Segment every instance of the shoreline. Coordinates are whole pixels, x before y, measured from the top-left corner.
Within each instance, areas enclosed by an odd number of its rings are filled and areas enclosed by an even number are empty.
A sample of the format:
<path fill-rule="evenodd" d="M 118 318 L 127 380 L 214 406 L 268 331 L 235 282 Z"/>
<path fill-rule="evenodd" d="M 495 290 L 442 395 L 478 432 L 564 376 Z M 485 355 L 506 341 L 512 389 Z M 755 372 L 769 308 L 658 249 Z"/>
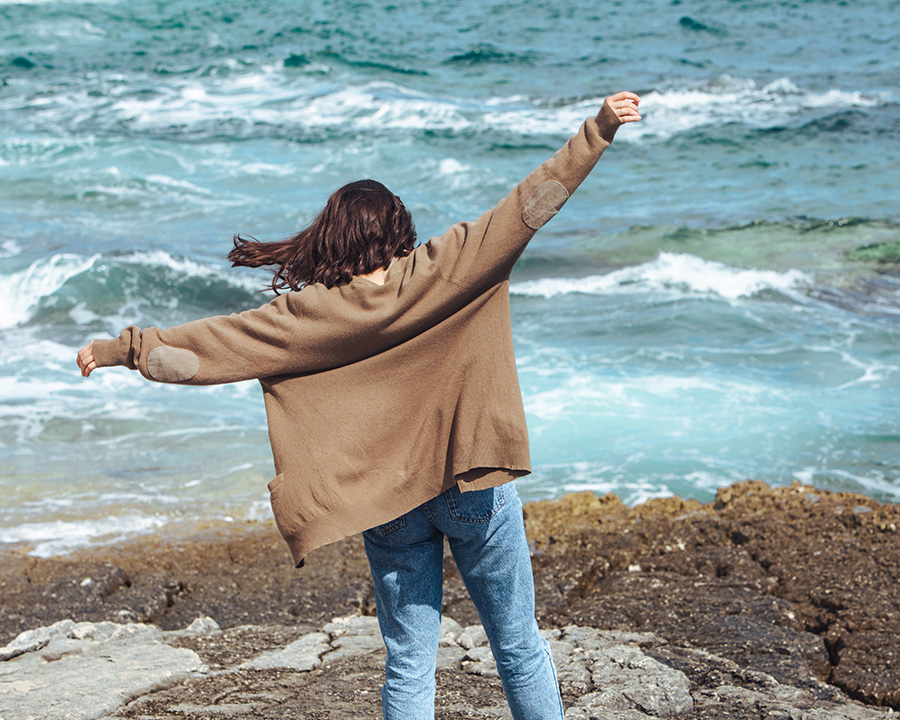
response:
<path fill-rule="evenodd" d="M 900 505 L 879 503 L 863 495 L 825 491 L 798 484 L 774 488 L 758 481 L 746 481 L 721 489 L 712 503 L 674 498 L 652 500 L 630 509 L 611 494 L 600 498 L 588 492 L 525 504 L 526 523 L 533 550 L 538 620 L 543 629 L 558 632 L 571 625 L 606 632 L 649 633 L 659 640 L 651 654 L 684 670 L 699 693 L 710 669 L 688 671 L 687 653 L 705 652 L 746 672 L 764 673 L 776 682 L 808 692 L 828 690 L 845 699 L 900 710 L 900 604 L 896 591 L 900 577 Z M 185 537 L 138 538 L 118 546 L 85 548 L 62 557 L 40 558 L 14 552 L 0 554 L 0 644 L 8 643 L 21 632 L 67 619 L 82 622 L 152 623 L 168 633 L 182 630 L 198 617 L 211 617 L 226 633 L 244 627 L 305 633 L 317 631 L 337 617 L 375 615 L 366 560 L 359 535 L 315 551 L 304 569 L 295 570 L 272 521 L 211 526 Z M 449 555 L 445 559 L 444 615 L 466 627 L 479 622 Z"/>

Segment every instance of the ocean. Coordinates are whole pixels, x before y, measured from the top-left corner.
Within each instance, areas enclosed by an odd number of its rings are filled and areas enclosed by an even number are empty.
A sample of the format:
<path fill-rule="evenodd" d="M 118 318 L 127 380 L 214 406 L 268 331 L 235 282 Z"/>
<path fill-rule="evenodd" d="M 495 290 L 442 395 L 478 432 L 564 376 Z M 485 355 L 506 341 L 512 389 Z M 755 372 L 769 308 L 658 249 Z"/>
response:
<path fill-rule="evenodd" d="M 519 371 L 532 443 L 533 475 L 516 482 L 525 501 L 574 491 L 614 492 L 628 504 L 671 495 L 710 500 L 718 487 L 751 477 L 781 486 L 796 481 L 894 502 L 900 497 L 900 7 L 896 0 L 635 0 L 609 3 L 535 0 L 234 2 L 0 0 L 0 546 L 45 557 L 136 536 L 269 517 L 266 483 L 273 477 L 261 392 L 255 382 L 208 388 L 165 387 L 119 367 L 82 379 L 74 362 L 77 349 L 94 337 L 114 337 L 128 324 L 167 326 L 263 304 L 265 273 L 229 267 L 225 259 L 235 233 L 280 240 L 310 221 L 332 190 L 351 180 L 373 176 L 390 186 L 412 210 L 421 240 L 480 214 L 559 147 L 610 93 L 626 88 L 642 95 L 643 123 L 624 127 L 596 170 L 559 215 L 538 233 L 513 274 L 512 310 Z"/>

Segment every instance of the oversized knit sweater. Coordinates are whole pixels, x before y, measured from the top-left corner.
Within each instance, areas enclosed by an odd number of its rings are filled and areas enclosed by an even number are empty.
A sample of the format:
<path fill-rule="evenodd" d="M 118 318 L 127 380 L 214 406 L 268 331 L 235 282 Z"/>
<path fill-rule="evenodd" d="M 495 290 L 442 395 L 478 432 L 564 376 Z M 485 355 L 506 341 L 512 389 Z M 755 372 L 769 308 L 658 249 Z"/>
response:
<path fill-rule="evenodd" d="M 333 289 L 313 283 L 247 312 L 198 320 L 169 329 L 127 327 L 117 339 L 93 342 L 97 366 L 124 365 L 155 381 L 199 385 L 258 379 L 262 386 L 276 473 L 268 488 L 276 522 L 298 568 L 313 549 L 396 518 L 456 484 L 464 491 L 495 486 L 530 472 L 527 430 L 513 353 L 508 284 L 512 267 L 535 232 L 554 215 L 591 171 L 621 122 L 607 103 L 551 158 L 526 177 L 500 203 L 473 222 L 461 222 L 392 263 L 383 286 L 360 277 Z"/>

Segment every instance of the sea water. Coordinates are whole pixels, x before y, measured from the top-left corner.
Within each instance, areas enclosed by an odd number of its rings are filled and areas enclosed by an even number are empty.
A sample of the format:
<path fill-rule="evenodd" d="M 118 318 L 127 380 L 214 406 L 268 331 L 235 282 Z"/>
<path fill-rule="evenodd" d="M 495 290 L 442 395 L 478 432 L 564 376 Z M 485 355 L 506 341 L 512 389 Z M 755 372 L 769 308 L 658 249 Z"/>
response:
<path fill-rule="evenodd" d="M 894 0 L 549 2 L 542 0 L 232 2 L 0 1 L 0 547 L 18 544 L 39 555 L 212 521 L 267 518 L 266 483 L 273 475 L 261 395 L 257 383 L 192 389 L 149 383 L 128 369 L 103 369 L 84 381 L 75 364 L 75 351 L 93 337 L 115 337 L 126 324 L 169 326 L 204 316 L 239 311 L 266 302 L 264 273 L 229 268 L 225 258 L 235 233 L 280 239 L 308 223 L 334 188 L 359 177 L 376 177 L 396 191 L 412 211 L 422 240 L 484 211 L 555 150 L 615 90 L 641 93 L 644 121 L 621 130 L 615 144 L 562 212 L 537 235 L 513 274 L 512 309 L 519 374 L 529 423 L 534 473 L 518 483 L 526 501 L 581 490 L 615 493 L 628 503 L 674 494 L 709 501 L 717 487 L 747 478 L 861 492 L 885 502 L 900 499 L 900 4 Z"/>

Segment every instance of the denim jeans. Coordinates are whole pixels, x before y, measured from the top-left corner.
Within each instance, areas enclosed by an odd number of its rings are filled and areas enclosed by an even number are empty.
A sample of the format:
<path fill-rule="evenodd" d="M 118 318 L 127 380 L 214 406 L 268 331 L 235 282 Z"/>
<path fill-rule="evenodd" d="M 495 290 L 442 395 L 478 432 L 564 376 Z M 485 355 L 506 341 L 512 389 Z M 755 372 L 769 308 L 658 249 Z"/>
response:
<path fill-rule="evenodd" d="M 434 713 L 436 653 L 439 645 L 443 576 L 443 542 L 445 537 L 487 634 L 513 717 L 517 720 L 563 720 L 563 710 L 557 678 L 547 642 L 539 634 L 535 614 L 533 577 L 520 500 L 512 482 L 499 487 L 463 493 L 454 487 L 403 516 L 363 533 L 373 580 L 379 624 L 387 650 L 382 702 L 384 720 L 432 720 Z"/>

